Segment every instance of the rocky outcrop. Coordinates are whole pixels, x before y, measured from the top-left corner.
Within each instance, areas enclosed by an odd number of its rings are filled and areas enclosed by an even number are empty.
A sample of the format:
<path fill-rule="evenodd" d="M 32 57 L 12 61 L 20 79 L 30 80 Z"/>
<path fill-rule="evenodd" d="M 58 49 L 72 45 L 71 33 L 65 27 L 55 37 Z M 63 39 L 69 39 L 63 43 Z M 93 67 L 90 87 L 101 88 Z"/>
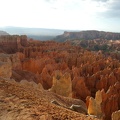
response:
<path fill-rule="evenodd" d="M 10 55 L 4 54 L 1 53 L 0 56 L 0 76 L 4 78 L 10 78 L 12 74 L 12 63 L 10 59 Z"/>
<path fill-rule="evenodd" d="M 105 114 L 105 119 L 107 120 L 111 119 L 111 117 L 112 113 L 118 110 L 119 110 L 120 105 L 119 100 L 120 102 L 120 82 L 116 82 L 114 85 L 110 86 L 110 87 L 106 93 L 105 92 L 104 90 L 100 91 L 102 92 L 102 107 L 103 111 Z"/>
<path fill-rule="evenodd" d="M 22 70 L 22 65 L 20 60 L 19 53 L 15 53 L 17 54 L 10 54 L 10 57 L 9 58 L 12 64 L 12 69 L 15 70 Z"/>
<path fill-rule="evenodd" d="M 76 112 L 73 111 L 69 109 L 65 108 L 61 106 L 61 107 L 50 102 L 53 100 L 57 100 L 60 103 L 64 101 L 69 104 L 69 98 L 63 97 L 56 94 L 51 93 L 40 88 L 37 88 L 30 85 L 26 85 L 26 83 L 24 82 L 25 84 L 20 84 L 14 81 L 0 79 L 0 119 L 15 120 L 34 120 L 38 119 L 47 120 L 56 120 L 54 119 L 63 120 L 67 119 L 72 120 L 72 119 L 77 120 L 99 120 L 96 118 L 94 118 L 90 116 L 87 116 L 83 114 Z M 71 101 L 74 103 L 75 99 L 74 101 L 71 97 Z M 62 99 L 59 99 L 60 98 Z"/>
<path fill-rule="evenodd" d="M 40 88 L 40 90 L 44 90 L 41 84 L 40 83 L 36 84 L 33 80 L 29 82 L 27 81 L 29 80 L 21 80 L 20 83 L 21 84 L 27 87 L 32 87 L 39 90 Z"/>
<path fill-rule="evenodd" d="M 92 40 L 100 38 L 100 39 L 115 40 L 119 40 L 120 38 L 120 33 L 115 33 L 109 32 L 99 31 L 93 30 L 89 30 L 87 31 L 73 32 L 64 32 L 64 34 L 62 35 L 57 36 L 55 39 L 57 41 L 62 42 L 68 40 L 73 40 L 77 39 L 82 40 Z"/>
<path fill-rule="evenodd" d="M 103 53 L 107 56 L 111 56 L 113 59 L 117 59 L 120 60 L 120 52 L 119 54 L 120 48 L 120 39 L 116 40 L 109 40 L 98 38 L 100 39 L 88 40 L 69 40 L 69 42 L 73 45 L 81 46 L 83 48 L 93 51 L 99 51 L 99 53 Z"/>
<path fill-rule="evenodd" d="M 11 77 L 12 73 L 12 68 L 11 64 L 10 64 L 6 62 L 1 62 L 0 60 L 0 77 L 9 78 Z"/>
<path fill-rule="evenodd" d="M 97 91 L 96 93 L 95 100 L 93 97 L 89 97 L 87 100 L 89 101 L 87 101 L 88 103 L 88 114 L 96 116 L 101 119 L 103 118 L 102 107 L 101 105 L 102 101 L 102 96 L 100 91 Z"/>
<path fill-rule="evenodd" d="M 85 105 L 78 104 L 80 105 L 73 104 L 69 107 L 62 106 L 61 104 L 54 100 L 50 103 L 52 103 L 56 105 L 61 106 L 68 109 L 81 113 L 82 113 L 86 115 L 88 114 L 87 111 L 86 105 L 84 104 Z"/>
<path fill-rule="evenodd" d="M 44 89 L 48 89 L 52 87 L 53 83 L 52 85 L 52 77 L 50 73 L 49 69 L 46 68 L 48 67 L 44 67 L 41 74 L 40 75 L 41 81 L 42 79 L 42 84 L 44 88 Z M 48 71 L 49 71 L 49 72 L 48 73 Z"/>
<path fill-rule="evenodd" d="M 11 55 L 8 54 L 0 53 L 0 76 L 4 78 L 10 78 L 12 75 L 12 71 L 13 69 L 17 70 L 17 69 L 21 70 L 21 63 L 19 58 L 17 54 L 9 54 Z"/>
<path fill-rule="evenodd" d="M 69 73 L 61 74 L 63 73 L 59 71 L 55 71 L 55 75 L 53 77 L 53 84 L 50 90 L 51 91 L 63 96 L 70 97 L 72 97 L 72 86 L 71 77 Z"/>
<path fill-rule="evenodd" d="M 16 52 L 16 54 L 8 54 L 0 53 L 0 61 L 5 62 L 12 65 L 12 69 L 19 69 L 20 70 L 22 68 L 20 58 L 19 60 L 19 56 Z"/>
<path fill-rule="evenodd" d="M 116 111 L 112 113 L 112 120 L 120 120 L 120 110 L 118 111 Z"/>
<path fill-rule="evenodd" d="M 86 86 L 84 77 L 74 77 L 73 81 L 72 79 L 72 84 L 73 96 L 74 98 L 78 98 L 82 100 L 85 100 L 86 98 L 86 96 L 90 96 L 91 94 L 87 87 Z M 84 92 L 83 93 L 83 91 L 84 91 Z"/>
<path fill-rule="evenodd" d="M 111 118 L 112 113 L 118 110 L 119 110 L 119 106 L 120 94 L 119 89 L 120 91 L 120 85 L 118 81 L 117 83 L 116 83 L 112 86 L 110 86 L 110 87 L 106 93 L 105 92 L 104 90 L 98 91 L 96 93 L 95 99 L 90 97 L 87 97 L 86 101 L 87 101 L 86 103 L 88 107 L 88 113 L 91 114 L 96 115 L 97 117 L 97 113 L 99 118 L 100 116 L 103 117 L 104 120 L 110 120 Z"/>
<path fill-rule="evenodd" d="M 0 36 L 0 49 L 1 49 L 6 53 L 16 53 L 20 47 L 21 49 L 22 45 L 23 47 L 27 46 L 27 36 L 23 35 L 20 36 L 16 35 L 2 35 L 4 36 Z"/>

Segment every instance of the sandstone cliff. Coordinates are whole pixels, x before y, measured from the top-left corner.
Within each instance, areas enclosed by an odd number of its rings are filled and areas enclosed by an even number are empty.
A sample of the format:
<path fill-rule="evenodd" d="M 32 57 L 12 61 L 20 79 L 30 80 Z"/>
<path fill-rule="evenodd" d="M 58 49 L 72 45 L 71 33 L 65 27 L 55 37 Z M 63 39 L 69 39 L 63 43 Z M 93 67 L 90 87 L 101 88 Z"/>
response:
<path fill-rule="evenodd" d="M 77 39 L 82 40 L 91 40 L 100 38 L 101 39 L 113 40 L 117 40 L 120 39 L 120 33 L 115 33 L 109 32 L 99 31 L 93 30 L 89 30 L 87 31 L 73 32 L 65 32 L 63 33 L 65 34 L 61 35 L 58 36 L 54 39 L 60 42 L 62 42 L 68 40 L 73 40 Z"/>
<path fill-rule="evenodd" d="M 0 50 L 1 48 L 4 52 L 11 53 L 15 53 L 18 51 L 18 47 L 20 49 L 23 45 L 25 47 L 27 44 L 27 36 L 23 35 L 20 36 L 16 35 L 2 35 L 4 36 L 0 36 Z"/>

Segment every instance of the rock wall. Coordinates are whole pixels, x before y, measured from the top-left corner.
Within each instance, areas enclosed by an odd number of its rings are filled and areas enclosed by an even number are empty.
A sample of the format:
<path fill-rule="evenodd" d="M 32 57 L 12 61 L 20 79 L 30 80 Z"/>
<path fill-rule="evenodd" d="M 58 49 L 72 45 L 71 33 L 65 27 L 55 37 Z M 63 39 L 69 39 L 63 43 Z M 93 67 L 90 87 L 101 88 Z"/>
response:
<path fill-rule="evenodd" d="M 112 113 L 112 120 L 120 120 L 120 110 L 118 111 L 114 111 L 116 112 Z"/>
<path fill-rule="evenodd" d="M 0 50 L 1 48 L 4 52 L 9 53 L 14 53 L 18 51 L 18 48 L 22 47 L 23 45 L 24 47 L 27 46 L 27 36 L 23 35 L 22 36 L 14 35 L 3 35 L 5 36 L 0 36 Z"/>
<path fill-rule="evenodd" d="M 21 62 L 16 52 L 16 54 L 8 54 L 0 53 L 0 76 L 6 78 L 10 78 L 12 75 L 12 70 L 19 70 L 17 69 L 21 70 L 22 69 Z"/>
<path fill-rule="evenodd" d="M 93 30 L 89 30 L 87 31 L 73 32 L 64 32 L 64 34 L 62 35 L 57 36 L 55 39 L 57 41 L 62 42 L 68 40 L 76 40 L 74 39 L 83 40 L 92 40 L 102 38 L 100 39 L 114 40 L 119 40 L 120 38 L 120 33 L 115 33 L 109 32 L 99 31 Z"/>
<path fill-rule="evenodd" d="M 10 78 L 12 75 L 12 63 L 10 59 L 10 55 L 1 53 L 0 56 L 0 77 L 6 78 Z"/>

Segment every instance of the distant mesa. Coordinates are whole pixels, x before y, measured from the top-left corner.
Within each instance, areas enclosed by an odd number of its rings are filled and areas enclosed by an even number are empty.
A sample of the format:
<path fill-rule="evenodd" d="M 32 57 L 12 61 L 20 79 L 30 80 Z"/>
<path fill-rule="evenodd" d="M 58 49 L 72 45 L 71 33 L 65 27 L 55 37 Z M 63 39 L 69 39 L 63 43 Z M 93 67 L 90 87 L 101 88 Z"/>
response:
<path fill-rule="evenodd" d="M 3 35 L 10 35 L 8 33 L 4 31 L 0 31 L 0 36 Z"/>
<path fill-rule="evenodd" d="M 120 39 L 120 33 L 107 32 L 94 30 L 86 30 L 88 31 L 73 32 L 64 32 L 64 34 L 60 35 L 58 35 L 55 39 L 56 41 L 63 42 L 67 40 L 76 40 L 74 39 L 81 40 L 88 40 L 101 39 L 112 40 L 116 40 Z"/>

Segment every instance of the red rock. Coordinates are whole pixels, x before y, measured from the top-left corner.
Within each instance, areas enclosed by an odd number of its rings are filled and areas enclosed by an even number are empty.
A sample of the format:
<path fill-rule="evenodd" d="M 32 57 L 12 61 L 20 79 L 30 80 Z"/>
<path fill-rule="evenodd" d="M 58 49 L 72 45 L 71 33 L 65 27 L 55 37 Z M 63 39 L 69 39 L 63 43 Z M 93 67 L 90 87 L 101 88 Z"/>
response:
<path fill-rule="evenodd" d="M 27 36 L 23 35 L 22 36 L 14 35 L 8 35 L 4 36 L 0 36 L 0 48 L 4 50 L 3 51 L 7 52 L 8 53 L 16 53 L 20 47 L 25 46 L 23 47 L 27 46 Z"/>
<path fill-rule="evenodd" d="M 118 82 L 116 83 L 112 86 L 110 86 L 110 87 L 106 93 L 103 91 L 102 92 L 102 100 L 103 98 L 102 102 L 103 106 L 103 110 L 105 114 L 105 119 L 107 120 L 111 119 L 111 117 L 112 113 L 118 110 L 120 105 L 119 103 L 120 97 L 120 83 Z"/>
<path fill-rule="evenodd" d="M 68 80 L 67 84 L 72 85 L 72 89 L 69 89 L 75 98 L 79 98 L 85 101 L 88 96 L 95 98 L 95 95 L 98 90 L 101 90 L 102 94 L 102 110 L 105 114 L 106 119 L 110 119 L 111 114 L 116 110 L 120 109 L 120 102 L 119 104 L 120 98 L 119 88 L 120 76 L 120 63 L 119 61 L 103 55 L 102 52 L 93 52 L 86 50 L 85 50 L 80 47 L 71 45 L 70 42 L 60 43 L 58 43 L 53 41 L 49 41 L 43 42 L 44 41 L 39 41 L 29 40 L 28 42 L 26 37 L 14 36 L 10 36 L 6 37 L 3 37 L 2 43 L 0 40 L 0 48 L 1 52 L 16 53 L 16 55 L 6 55 L 9 57 L 0 57 L 0 60 L 2 60 L 2 62 L 7 62 L 11 64 L 11 70 L 13 70 L 12 77 L 17 81 L 21 81 L 22 79 L 26 79 L 29 81 L 34 81 L 37 83 L 41 83 L 45 89 L 48 89 L 53 86 L 52 81 L 53 76 L 55 77 L 54 73 L 57 70 L 62 72 L 61 78 L 65 79 L 69 79 Z M 67 77 L 63 77 L 64 75 L 63 73 L 67 73 L 68 75 Z M 66 86 L 62 85 L 66 88 L 64 91 L 67 89 L 67 86 L 65 83 Z M 4 71 L 6 77 L 7 75 L 7 70 L 6 72 Z M 60 93 L 59 89 L 57 93 Z M 87 106 L 89 105 L 87 102 Z"/>
<path fill-rule="evenodd" d="M 50 72 L 49 69 L 47 69 L 46 65 L 43 69 L 41 74 L 40 75 L 41 81 L 42 79 L 42 84 L 44 89 L 48 89 L 52 87 L 52 77 L 50 75 L 51 70 Z"/>
<path fill-rule="evenodd" d="M 91 94 L 87 87 L 86 87 L 85 83 L 85 79 L 82 77 L 75 77 L 72 81 L 72 85 L 74 96 L 75 97 L 81 99 L 81 100 L 85 100 L 87 96 L 90 96 Z M 83 93 L 83 91 L 84 91 L 84 92 Z"/>

